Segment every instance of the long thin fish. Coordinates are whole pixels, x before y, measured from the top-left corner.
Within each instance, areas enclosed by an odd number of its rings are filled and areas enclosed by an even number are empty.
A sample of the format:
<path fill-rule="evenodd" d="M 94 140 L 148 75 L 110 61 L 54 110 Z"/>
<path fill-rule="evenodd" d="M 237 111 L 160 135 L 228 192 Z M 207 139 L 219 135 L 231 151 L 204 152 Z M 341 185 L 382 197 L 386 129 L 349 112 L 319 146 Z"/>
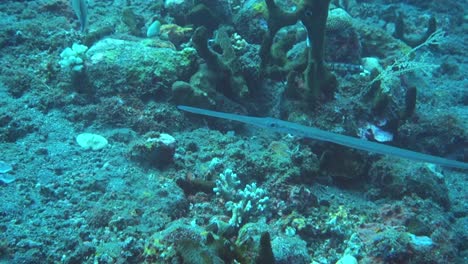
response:
<path fill-rule="evenodd" d="M 88 24 L 88 9 L 87 0 L 71 0 L 71 5 L 80 22 L 80 28 L 82 32 L 85 32 L 86 29 Z"/>
<path fill-rule="evenodd" d="M 390 155 L 408 159 L 436 164 L 443 166 L 464 169 L 468 169 L 468 163 L 443 158 L 391 146 L 343 135 L 325 131 L 317 128 L 305 126 L 298 124 L 277 119 L 268 117 L 263 118 L 240 115 L 228 113 L 213 111 L 194 107 L 179 105 L 178 109 L 192 113 L 231 120 L 240 122 L 256 126 L 283 133 L 288 133 L 304 137 L 330 142 L 357 149 L 386 155 Z"/>

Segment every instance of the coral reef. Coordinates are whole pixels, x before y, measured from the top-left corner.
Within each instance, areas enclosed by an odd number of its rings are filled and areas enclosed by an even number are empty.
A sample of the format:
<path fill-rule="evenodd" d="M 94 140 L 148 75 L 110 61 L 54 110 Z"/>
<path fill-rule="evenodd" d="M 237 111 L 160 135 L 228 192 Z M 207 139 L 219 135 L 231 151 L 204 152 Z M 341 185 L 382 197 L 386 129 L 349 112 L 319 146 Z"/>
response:
<path fill-rule="evenodd" d="M 465 162 L 468 137 L 466 36 L 466 1 L 328 0 L 154 0 L 76 1 L 52 0 L 23 1 L 7 0 L 0 3 L 0 195 L 0 263 L 339 263 L 464 263 L 468 251 L 466 171 L 359 151 L 282 132 L 296 132 L 297 124 L 423 153 Z M 271 117 L 289 122 L 289 127 L 276 127 L 277 121 L 263 128 L 179 111 L 178 104 L 253 117 Z"/>

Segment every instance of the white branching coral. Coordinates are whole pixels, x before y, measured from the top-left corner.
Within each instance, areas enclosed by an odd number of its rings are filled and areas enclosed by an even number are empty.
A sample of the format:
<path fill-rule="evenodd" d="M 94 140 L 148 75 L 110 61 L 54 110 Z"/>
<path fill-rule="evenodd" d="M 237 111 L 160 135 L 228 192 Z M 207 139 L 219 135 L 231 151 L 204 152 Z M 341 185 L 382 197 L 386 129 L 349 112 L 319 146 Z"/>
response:
<path fill-rule="evenodd" d="M 247 184 L 243 190 L 239 189 L 240 185 L 240 180 L 238 180 L 237 175 L 231 169 L 227 169 L 222 173 L 220 174 L 219 178 L 216 182 L 216 187 L 213 189 L 216 195 L 223 197 L 227 201 L 225 205 L 226 208 L 231 211 L 231 217 L 228 225 L 238 227 L 245 223 L 248 218 L 256 216 L 265 211 L 268 207 L 269 198 L 266 191 L 264 189 L 257 187 L 256 183 Z"/>

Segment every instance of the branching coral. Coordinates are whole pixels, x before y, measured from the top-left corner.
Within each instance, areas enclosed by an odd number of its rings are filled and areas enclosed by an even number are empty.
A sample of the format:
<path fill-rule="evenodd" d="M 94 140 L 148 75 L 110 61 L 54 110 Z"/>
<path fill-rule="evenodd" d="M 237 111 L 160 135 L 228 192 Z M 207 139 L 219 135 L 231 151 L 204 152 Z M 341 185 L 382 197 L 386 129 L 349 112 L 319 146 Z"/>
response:
<path fill-rule="evenodd" d="M 256 183 L 247 184 L 243 190 L 239 189 L 240 182 L 237 177 L 237 175 L 230 169 L 226 169 L 220 176 L 219 180 L 216 181 L 216 186 L 213 190 L 217 195 L 222 197 L 227 200 L 226 204 L 226 208 L 231 211 L 231 218 L 228 225 L 238 227 L 245 223 L 248 218 L 264 211 L 267 207 L 269 199 L 264 189 L 257 187 Z"/>

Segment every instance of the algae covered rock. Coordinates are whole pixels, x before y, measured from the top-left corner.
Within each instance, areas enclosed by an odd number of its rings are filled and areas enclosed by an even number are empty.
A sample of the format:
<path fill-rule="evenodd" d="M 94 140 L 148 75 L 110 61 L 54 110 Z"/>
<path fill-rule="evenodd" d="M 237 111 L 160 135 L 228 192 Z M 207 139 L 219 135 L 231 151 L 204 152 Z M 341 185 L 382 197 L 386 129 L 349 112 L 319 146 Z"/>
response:
<path fill-rule="evenodd" d="M 159 40 L 127 40 L 107 38 L 98 42 L 87 51 L 88 64 L 87 71 L 90 81 L 98 95 L 106 95 L 120 93 L 130 93 L 138 96 L 151 94 L 155 94 L 162 89 L 170 92 L 169 88 L 174 81 L 179 80 L 188 80 L 195 70 L 196 66 L 195 64 L 196 54 L 195 50 L 188 48 L 178 51 L 174 49 L 172 43 Z"/>
<path fill-rule="evenodd" d="M 274 238 L 271 242 L 271 244 L 275 259 L 275 263 L 280 264 L 292 263 L 301 264 L 312 263 L 307 249 L 307 245 L 305 241 L 301 240 L 298 236 L 291 237 L 282 235 L 284 236 L 278 236 Z"/>
<path fill-rule="evenodd" d="M 140 140 L 134 143 L 130 151 L 130 155 L 133 160 L 137 161 L 149 166 L 153 166 L 159 168 L 163 168 L 172 163 L 175 150 L 176 146 L 176 142 L 175 138 L 170 135 L 165 133 L 153 132 L 149 132 Z"/>
<path fill-rule="evenodd" d="M 450 205 L 447 186 L 445 184 L 442 174 L 436 170 L 434 165 L 423 163 L 416 163 L 412 161 L 397 159 L 390 157 L 386 157 L 374 163 L 370 168 L 369 175 L 374 186 L 380 189 L 380 196 L 399 199 L 414 194 L 424 199 L 430 199 L 447 209 Z"/>
<path fill-rule="evenodd" d="M 247 42 L 252 43 L 259 44 L 262 42 L 263 36 L 267 31 L 267 25 L 266 18 L 268 14 L 267 10 L 266 5 L 263 0 L 248 0 L 243 3 L 240 7 L 240 11 L 236 15 L 233 20 L 234 25 L 238 31 Z"/>

